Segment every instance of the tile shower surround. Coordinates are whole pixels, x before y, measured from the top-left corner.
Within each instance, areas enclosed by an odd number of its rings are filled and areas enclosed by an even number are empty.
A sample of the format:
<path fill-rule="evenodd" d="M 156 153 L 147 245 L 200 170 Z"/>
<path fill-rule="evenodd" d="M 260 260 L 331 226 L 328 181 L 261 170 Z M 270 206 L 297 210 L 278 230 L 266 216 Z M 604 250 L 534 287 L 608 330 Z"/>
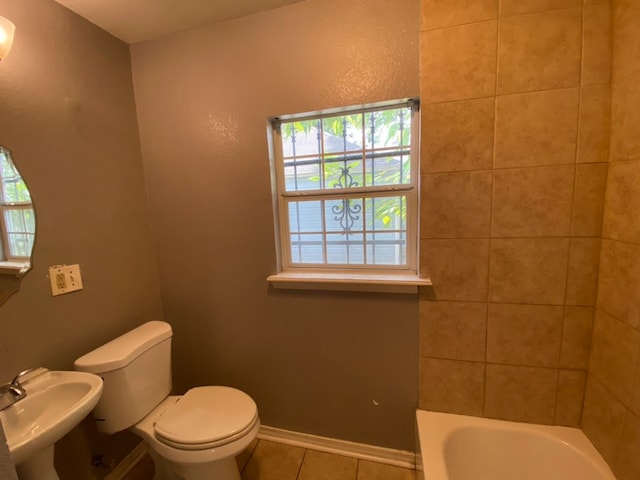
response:
<path fill-rule="evenodd" d="M 423 186 L 423 228 L 421 234 L 425 268 L 434 278 L 435 294 L 420 300 L 420 405 L 424 408 L 516 420 L 581 426 L 621 480 L 640 479 L 640 249 L 640 82 L 640 3 L 628 0 L 512 0 L 422 0 Z M 446 36 L 457 37 L 450 45 L 445 42 Z M 453 57 L 446 68 L 439 67 Z"/>
<path fill-rule="evenodd" d="M 420 408 L 520 421 L 579 426 L 589 359 L 597 282 L 609 145 L 611 53 L 610 4 L 577 0 L 423 0 L 421 41 L 422 161 L 421 231 L 422 269 L 433 278 L 434 294 L 423 293 L 420 303 Z"/>

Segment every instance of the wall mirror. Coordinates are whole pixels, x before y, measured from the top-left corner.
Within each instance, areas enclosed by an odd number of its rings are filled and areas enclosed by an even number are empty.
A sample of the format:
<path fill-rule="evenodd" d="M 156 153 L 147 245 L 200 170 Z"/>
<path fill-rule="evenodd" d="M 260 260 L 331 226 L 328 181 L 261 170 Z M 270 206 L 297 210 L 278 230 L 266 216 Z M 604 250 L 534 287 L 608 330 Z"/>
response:
<path fill-rule="evenodd" d="M 31 253 L 34 245 L 36 228 L 35 215 L 30 193 L 15 165 L 9 150 L 0 145 L 0 306 L 19 289 L 21 279 L 31 267 Z"/>

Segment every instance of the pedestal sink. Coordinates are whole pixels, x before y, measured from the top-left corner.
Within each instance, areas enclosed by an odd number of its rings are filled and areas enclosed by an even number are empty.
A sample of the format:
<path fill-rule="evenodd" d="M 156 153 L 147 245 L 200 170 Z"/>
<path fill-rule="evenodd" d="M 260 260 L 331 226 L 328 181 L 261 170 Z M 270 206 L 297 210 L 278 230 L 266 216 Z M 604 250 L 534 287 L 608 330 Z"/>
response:
<path fill-rule="evenodd" d="M 24 377 L 21 383 L 27 393 L 26 397 L 0 412 L 0 420 L 3 426 L 9 448 L 21 480 L 59 480 L 53 464 L 54 444 L 80 422 L 96 405 L 102 392 L 102 379 L 98 376 L 89 373 L 70 371 L 51 371 L 41 368 Z"/>

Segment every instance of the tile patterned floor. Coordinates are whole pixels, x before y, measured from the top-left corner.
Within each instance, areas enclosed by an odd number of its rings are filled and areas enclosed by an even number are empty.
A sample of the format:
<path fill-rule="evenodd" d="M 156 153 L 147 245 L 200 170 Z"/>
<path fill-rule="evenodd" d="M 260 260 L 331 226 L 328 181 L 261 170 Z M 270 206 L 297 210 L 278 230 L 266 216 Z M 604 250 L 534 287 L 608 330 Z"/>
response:
<path fill-rule="evenodd" d="M 399 467 L 301 448 L 264 440 L 254 440 L 250 446 L 237 457 L 237 462 L 242 475 L 242 480 L 416 480 L 415 471 Z M 153 480 L 153 464 L 148 455 L 126 476 L 124 480 Z"/>

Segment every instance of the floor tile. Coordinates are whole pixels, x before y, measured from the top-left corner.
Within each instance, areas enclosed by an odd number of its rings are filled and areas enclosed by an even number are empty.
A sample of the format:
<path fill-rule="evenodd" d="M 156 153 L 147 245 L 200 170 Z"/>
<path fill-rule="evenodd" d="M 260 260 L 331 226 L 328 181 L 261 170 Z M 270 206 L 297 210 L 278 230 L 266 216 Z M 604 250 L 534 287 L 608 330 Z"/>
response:
<path fill-rule="evenodd" d="M 358 461 L 354 458 L 310 450 L 307 450 L 305 455 L 300 473 L 297 480 L 356 480 L 357 463 Z"/>
<path fill-rule="evenodd" d="M 239 472 L 242 472 L 248 463 L 259 441 L 256 437 L 252 441 L 241 453 L 237 455 L 236 459 L 236 463 L 238 467 Z"/>
<path fill-rule="evenodd" d="M 368 461 L 360 460 L 358 467 L 357 480 L 415 480 L 416 478 L 414 470 L 388 465 Z"/>
<path fill-rule="evenodd" d="M 296 480 L 305 453 L 305 449 L 281 444 L 263 440 L 260 440 L 242 474 L 242 480 Z"/>

